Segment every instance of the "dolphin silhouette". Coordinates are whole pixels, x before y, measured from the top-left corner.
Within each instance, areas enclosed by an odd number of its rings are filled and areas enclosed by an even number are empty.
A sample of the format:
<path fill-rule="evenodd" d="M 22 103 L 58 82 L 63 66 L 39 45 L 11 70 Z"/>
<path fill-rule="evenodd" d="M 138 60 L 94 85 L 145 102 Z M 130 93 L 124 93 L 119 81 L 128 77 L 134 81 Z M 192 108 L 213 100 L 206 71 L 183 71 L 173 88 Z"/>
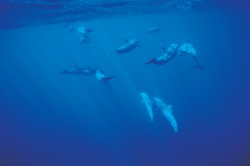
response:
<path fill-rule="evenodd" d="M 162 112 L 166 119 L 168 120 L 174 131 L 175 132 L 177 133 L 178 132 L 178 128 L 177 123 L 172 113 L 173 109 L 172 111 L 172 105 L 166 105 L 161 99 L 157 97 L 153 97 L 155 104 Z"/>
<path fill-rule="evenodd" d="M 161 47 L 163 51 L 163 55 L 156 58 L 154 58 L 149 61 L 143 64 L 151 64 L 162 65 L 167 63 L 174 59 L 178 53 L 178 45 L 174 43 L 172 44 L 167 48 L 169 49 L 164 48 L 166 47 Z"/>
<path fill-rule="evenodd" d="M 156 107 L 158 107 L 161 112 L 162 112 L 165 117 L 169 122 L 175 133 L 179 132 L 178 131 L 178 126 L 176 121 L 172 113 L 172 105 L 166 105 L 161 99 L 157 97 L 153 97 L 153 99 L 151 100 L 148 95 L 148 94 L 144 92 L 140 92 L 141 98 L 142 96 L 142 101 L 145 105 L 148 112 L 148 114 L 150 118 L 151 122 L 153 122 L 153 106 Z"/>
<path fill-rule="evenodd" d="M 74 65 L 74 69 L 69 70 L 67 69 L 64 70 L 60 73 L 65 74 L 78 75 L 82 75 L 89 76 L 94 75 L 99 68 L 97 67 L 98 68 L 93 68 L 88 66 L 84 67 L 80 67 L 76 65 Z"/>
<path fill-rule="evenodd" d="M 195 69 L 203 69 L 206 67 L 202 65 L 201 65 L 198 60 L 197 57 L 197 53 L 195 49 L 194 48 L 191 43 L 187 42 L 186 42 L 182 44 L 181 44 L 178 50 L 178 54 L 181 55 L 190 55 L 193 59 L 195 63 L 194 67 L 192 68 Z"/>
<path fill-rule="evenodd" d="M 139 46 L 139 41 L 138 39 L 134 39 L 130 40 L 124 39 L 125 40 L 125 44 L 124 44 L 116 49 L 116 53 L 121 54 L 127 53 L 131 51 L 137 47 Z"/>
<path fill-rule="evenodd" d="M 153 115 L 152 106 L 152 102 L 149 97 L 147 93 L 143 92 L 140 93 L 140 94 L 142 98 L 142 101 L 145 105 L 149 115 L 151 123 L 152 121 L 153 123 Z"/>

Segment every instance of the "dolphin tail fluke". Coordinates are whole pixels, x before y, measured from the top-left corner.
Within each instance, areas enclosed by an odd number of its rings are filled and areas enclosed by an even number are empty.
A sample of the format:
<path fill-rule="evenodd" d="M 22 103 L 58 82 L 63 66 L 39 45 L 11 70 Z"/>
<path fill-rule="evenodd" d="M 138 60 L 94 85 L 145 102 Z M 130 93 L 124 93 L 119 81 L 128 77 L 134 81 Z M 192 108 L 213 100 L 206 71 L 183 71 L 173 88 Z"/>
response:
<path fill-rule="evenodd" d="M 156 60 L 154 57 L 153 59 L 152 59 L 149 61 L 145 63 L 144 64 L 144 65 L 149 64 L 154 64 Z"/>

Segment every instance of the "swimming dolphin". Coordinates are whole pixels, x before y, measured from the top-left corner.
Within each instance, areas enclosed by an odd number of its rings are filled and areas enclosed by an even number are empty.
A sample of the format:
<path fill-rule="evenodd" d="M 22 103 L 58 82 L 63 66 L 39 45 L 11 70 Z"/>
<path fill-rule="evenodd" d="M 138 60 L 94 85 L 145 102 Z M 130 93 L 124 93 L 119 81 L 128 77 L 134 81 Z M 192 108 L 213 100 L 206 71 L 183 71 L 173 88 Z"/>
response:
<path fill-rule="evenodd" d="M 115 76 L 106 77 L 104 74 L 105 73 L 101 70 L 103 69 L 97 69 L 95 73 L 95 76 L 98 81 L 105 83 L 109 81 L 110 80 L 115 78 Z"/>
<path fill-rule="evenodd" d="M 162 47 L 163 51 L 164 51 L 163 55 L 156 58 L 154 58 L 149 61 L 143 64 L 151 64 L 162 65 L 167 63 L 174 59 L 178 53 L 178 45 L 174 43 L 172 44 L 167 48 L 169 49 L 167 49 L 164 47 Z"/>
<path fill-rule="evenodd" d="M 140 94 L 142 98 L 142 101 L 145 105 L 149 115 L 151 123 L 152 121 L 153 123 L 153 110 L 152 110 L 154 106 L 159 108 L 159 109 L 163 114 L 168 121 L 169 121 L 171 126 L 174 130 L 174 132 L 178 133 L 178 128 L 177 123 L 172 113 L 172 105 L 166 105 L 161 99 L 157 97 L 153 97 L 152 101 L 147 94 L 148 93 L 142 92 Z"/>
<path fill-rule="evenodd" d="M 86 67 L 80 67 L 76 65 L 74 65 L 74 69 L 70 70 L 66 69 L 61 72 L 63 74 L 79 75 L 83 75 L 88 76 L 95 75 L 96 71 L 100 68 L 96 67 L 98 68 L 92 68 L 88 66 Z"/>
<path fill-rule="evenodd" d="M 149 28 L 146 32 L 146 34 L 156 33 L 160 31 L 160 28 L 157 26 L 156 26 Z"/>
<path fill-rule="evenodd" d="M 147 93 L 143 92 L 140 93 L 140 94 L 142 98 L 142 101 L 145 105 L 149 115 L 151 123 L 152 121 L 153 123 L 153 115 L 152 106 L 152 102 L 149 97 Z"/>
<path fill-rule="evenodd" d="M 173 109 L 172 111 L 172 105 L 166 105 L 160 98 L 154 97 L 153 97 L 155 104 L 162 112 L 166 119 L 168 120 L 174 131 L 176 133 L 178 132 L 178 128 L 177 123 L 172 113 Z"/>
<path fill-rule="evenodd" d="M 200 64 L 197 58 L 197 54 L 195 49 L 194 48 L 191 44 L 192 43 L 186 42 L 182 44 L 181 44 L 178 50 L 178 54 L 181 55 L 188 55 L 192 56 L 193 60 L 194 60 L 195 64 L 193 68 L 196 69 L 203 69 L 206 67 L 201 65 Z"/>
<path fill-rule="evenodd" d="M 138 39 L 134 39 L 130 40 L 125 39 L 125 44 L 124 44 L 116 49 L 116 53 L 121 54 L 127 53 L 131 51 L 137 47 L 139 46 L 139 41 Z"/>

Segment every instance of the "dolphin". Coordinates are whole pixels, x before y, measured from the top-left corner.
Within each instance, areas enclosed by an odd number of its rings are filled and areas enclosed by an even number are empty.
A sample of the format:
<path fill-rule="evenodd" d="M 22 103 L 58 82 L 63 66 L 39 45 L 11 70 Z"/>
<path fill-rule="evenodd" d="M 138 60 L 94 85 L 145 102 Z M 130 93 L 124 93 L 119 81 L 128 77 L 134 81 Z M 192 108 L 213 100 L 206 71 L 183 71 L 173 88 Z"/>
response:
<path fill-rule="evenodd" d="M 198 60 L 197 57 L 197 53 L 193 46 L 190 44 L 192 43 L 186 42 L 182 44 L 181 44 L 178 50 L 178 54 L 181 55 L 188 55 L 192 56 L 193 60 L 194 60 L 195 64 L 193 68 L 196 69 L 203 69 L 206 67 L 202 65 L 201 65 Z"/>
<path fill-rule="evenodd" d="M 151 123 L 152 121 L 153 123 L 153 115 L 152 106 L 152 102 L 149 97 L 147 93 L 143 92 L 140 93 L 140 94 L 142 98 L 142 101 L 145 105 L 149 115 Z"/>
<path fill-rule="evenodd" d="M 137 39 L 127 40 L 129 39 L 123 39 L 125 40 L 125 44 L 124 44 L 116 49 L 116 53 L 121 54 L 127 53 L 131 51 L 137 47 L 139 46 L 139 40 Z"/>
<path fill-rule="evenodd" d="M 176 121 L 172 113 L 172 105 L 166 105 L 161 99 L 157 97 L 153 97 L 155 104 L 162 112 L 166 119 L 168 120 L 174 131 L 176 134 L 178 131 L 178 126 Z"/>
<path fill-rule="evenodd" d="M 154 58 L 149 61 L 143 64 L 151 64 L 162 65 L 167 63 L 174 59 L 178 53 L 178 45 L 174 43 L 172 44 L 167 48 L 169 49 L 167 49 L 164 47 L 162 47 L 163 53 L 164 51 L 163 55 L 156 58 Z"/>
<path fill-rule="evenodd" d="M 96 67 L 98 68 L 92 68 L 88 66 L 86 67 L 80 67 L 76 65 L 74 65 L 74 69 L 70 70 L 66 69 L 61 72 L 63 74 L 79 75 L 83 75 L 88 76 L 95 75 L 96 71 L 100 68 Z"/>
<path fill-rule="evenodd" d="M 105 76 L 103 71 L 101 70 L 103 69 L 98 69 L 97 71 L 96 69 L 95 75 L 96 79 L 101 82 L 105 83 L 109 81 L 110 80 L 115 78 L 115 76 L 111 76 L 107 77 Z"/>

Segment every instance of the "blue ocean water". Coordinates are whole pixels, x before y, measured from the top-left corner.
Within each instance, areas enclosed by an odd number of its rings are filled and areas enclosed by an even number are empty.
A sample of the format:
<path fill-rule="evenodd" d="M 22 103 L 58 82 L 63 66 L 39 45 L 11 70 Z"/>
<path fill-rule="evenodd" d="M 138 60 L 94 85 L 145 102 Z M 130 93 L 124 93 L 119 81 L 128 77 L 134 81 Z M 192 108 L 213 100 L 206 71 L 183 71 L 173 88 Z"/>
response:
<path fill-rule="evenodd" d="M 249 64 L 250 24 L 248 3 L 218 3 L 206 1 L 61 1 L 54 0 L 37 1 L 11 1 L 2 3 L 0 42 L 0 166 L 62 166 L 167 166 L 222 166 L 250 166 L 250 126 L 249 122 L 250 112 Z M 162 66 L 142 64 L 153 58 L 162 55 L 161 47 L 167 47 L 174 42 L 180 44 L 189 41 L 197 51 L 197 57 L 205 69 L 193 69 L 194 61 L 188 56 L 177 56 L 170 62 Z M 174 133 L 169 123 L 158 109 L 154 109 L 154 121 L 150 122 L 145 106 L 141 99 L 140 91 L 160 98 L 167 104 L 172 105 L 174 116 L 178 124 L 178 133 Z M 117 76 L 106 83 L 97 81 L 94 76 L 68 75 L 60 73 L 65 69 L 74 68 L 74 65 L 83 66 L 101 66 L 107 76 Z M 139 39 L 139 46 L 126 54 L 112 54 L 117 48 L 125 43 L 124 39 L 135 39 Z M 81 44 L 78 28 L 84 26 L 94 30 L 88 34 L 91 42 Z M 155 26 L 159 27 L 161 31 L 150 34 L 145 33 L 149 28 Z M 21 16 L 19 11 L 27 11 Z"/>

